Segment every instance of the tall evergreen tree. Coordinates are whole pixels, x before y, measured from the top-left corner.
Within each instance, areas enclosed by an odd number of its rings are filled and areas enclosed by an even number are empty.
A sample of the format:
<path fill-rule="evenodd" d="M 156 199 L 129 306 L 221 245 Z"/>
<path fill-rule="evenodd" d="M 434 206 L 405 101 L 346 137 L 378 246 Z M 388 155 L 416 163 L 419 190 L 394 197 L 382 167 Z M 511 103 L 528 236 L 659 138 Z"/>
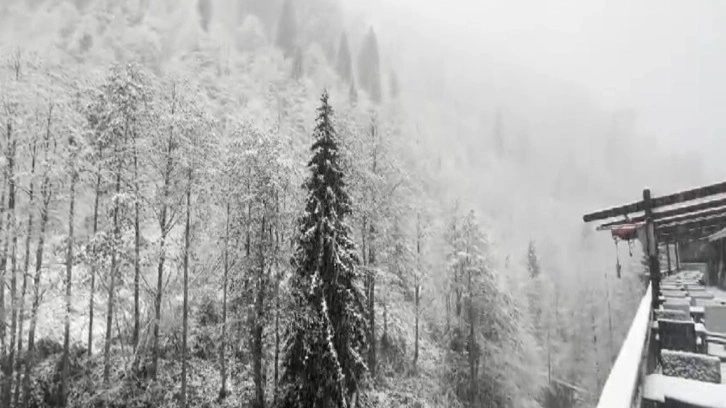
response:
<path fill-rule="evenodd" d="M 356 105 L 358 100 L 358 96 L 356 87 L 355 82 L 356 81 L 352 80 L 349 89 L 349 100 L 352 105 Z"/>
<path fill-rule="evenodd" d="M 359 67 L 358 72 L 360 85 L 361 89 L 367 91 L 370 97 L 374 102 L 379 103 L 381 99 L 380 61 L 377 38 L 372 26 L 367 35 L 359 55 L 359 59 L 358 63 Z"/>
<path fill-rule="evenodd" d="M 291 0 L 286 0 L 284 4 L 280 18 L 278 22 L 276 45 L 283 50 L 285 57 L 289 57 L 293 55 L 296 49 L 297 25 L 295 10 Z"/>
<path fill-rule="evenodd" d="M 541 271 L 535 250 L 534 243 L 530 241 L 527 257 L 527 269 L 531 279 L 529 283 L 527 295 L 529 310 L 532 317 L 536 336 L 540 341 L 545 342 L 545 325 L 543 321 L 543 313 L 545 296 L 544 289 L 544 276 L 540 273 Z"/>
<path fill-rule="evenodd" d="M 353 78 L 352 65 L 352 61 L 346 32 L 341 35 L 341 36 L 337 60 L 336 70 L 345 83 L 351 83 Z"/>
<path fill-rule="evenodd" d="M 293 58 L 293 62 L 291 76 L 295 81 L 299 81 L 304 75 L 304 66 L 303 55 L 302 51 L 300 47 L 296 47 L 295 52 Z"/>
<path fill-rule="evenodd" d="M 391 98 L 393 99 L 397 98 L 400 93 L 400 86 L 397 74 L 394 70 L 391 70 L 389 80 L 389 90 Z"/>
<path fill-rule="evenodd" d="M 350 407 L 354 405 L 353 399 L 360 387 L 361 379 L 366 370 L 364 355 L 367 348 L 367 321 L 365 315 L 365 296 L 361 288 L 362 275 L 357 266 L 359 262 L 355 245 L 350 237 L 351 231 L 344 219 L 351 213 L 351 204 L 343 178 L 337 137 L 332 121 L 332 112 L 327 91 L 322 94 L 314 136 L 313 157 L 309 163 L 310 175 L 303 187 L 308 191 L 305 211 L 299 221 L 299 236 L 293 263 L 295 270 L 291 283 L 294 309 L 284 353 L 279 406 L 286 408 Z"/>
<path fill-rule="evenodd" d="M 540 273 L 540 267 L 539 262 L 536 251 L 535 245 L 533 240 L 530 240 L 527 257 L 527 269 L 529 273 L 531 278 L 537 278 Z"/>
<path fill-rule="evenodd" d="M 197 7 L 199 14 L 201 28 L 206 32 L 208 31 L 211 18 L 212 11 L 212 7 L 211 0 L 198 0 Z"/>

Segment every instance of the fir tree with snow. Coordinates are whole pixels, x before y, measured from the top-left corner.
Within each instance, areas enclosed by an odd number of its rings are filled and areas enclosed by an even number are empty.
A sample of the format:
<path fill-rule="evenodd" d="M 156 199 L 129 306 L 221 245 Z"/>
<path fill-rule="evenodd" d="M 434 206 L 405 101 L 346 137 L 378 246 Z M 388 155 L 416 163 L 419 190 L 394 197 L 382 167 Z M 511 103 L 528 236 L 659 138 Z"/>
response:
<path fill-rule="evenodd" d="M 340 40 L 336 70 L 340 76 L 343 81 L 347 83 L 351 82 L 353 78 L 352 67 L 352 59 L 350 51 L 347 37 L 346 33 L 343 33 Z"/>
<path fill-rule="evenodd" d="M 348 407 L 353 405 L 353 399 L 360 388 L 361 380 L 367 369 L 364 358 L 367 348 L 367 326 L 364 309 L 365 297 L 361 287 L 362 275 L 357 266 L 359 262 L 346 217 L 351 214 L 351 205 L 341 169 L 337 135 L 332 122 L 332 112 L 327 91 L 322 94 L 314 135 L 313 156 L 308 165 L 311 174 L 304 184 L 307 194 L 305 211 L 299 221 L 299 234 L 296 251 L 292 261 L 295 271 L 291 283 L 293 314 L 288 332 L 282 364 L 283 371 L 278 406 L 284 408 Z"/>
<path fill-rule="evenodd" d="M 358 71 L 359 80 L 361 89 L 365 90 L 373 102 L 380 103 L 382 98 L 380 71 L 380 57 L 377 38 L 372 26 L 365 39 L 360 52 L 358 62 L 359 66 Z"/>
<path fill-rule="evenodd" d="M 527 257 L 527 269 L 531 278 L 535 279 L 539 276 L 540 272 L 540 267 L 538 257 L 536 251 L 535 245 L 533 240 L 530 240 Z"/>
<path fill-rule="evenodd" d="M 278 22 L 278 27 L 277 31 L 276 44 L 283 52 L 286 58 L 293 56 L 295 52 L 298 33 L 296 15 L 292 0 L 286 0 L 284 4 L 280 18 Z"/>

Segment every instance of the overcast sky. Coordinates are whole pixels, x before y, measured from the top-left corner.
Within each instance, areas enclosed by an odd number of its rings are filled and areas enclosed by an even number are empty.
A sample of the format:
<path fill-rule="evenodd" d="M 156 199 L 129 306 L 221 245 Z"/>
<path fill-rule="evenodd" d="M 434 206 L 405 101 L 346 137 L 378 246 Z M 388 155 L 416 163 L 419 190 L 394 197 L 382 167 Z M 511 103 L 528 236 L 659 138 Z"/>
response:
<path fill-rule="evenodd" d="M 612 108 L 632 108 L 637 110 L 641 132 L 656 135 L 675 150 L 691 146 L 702 152 L 712 168 L 726 172 L 726 83 L 726 0 L 394 0 L 402 7 L 438 25 L 447 32 L 475 40 L 483 49 L 490 50 L 503 58 L 542 73 L 576 82 L 586 87 L 605 106 Z"/>

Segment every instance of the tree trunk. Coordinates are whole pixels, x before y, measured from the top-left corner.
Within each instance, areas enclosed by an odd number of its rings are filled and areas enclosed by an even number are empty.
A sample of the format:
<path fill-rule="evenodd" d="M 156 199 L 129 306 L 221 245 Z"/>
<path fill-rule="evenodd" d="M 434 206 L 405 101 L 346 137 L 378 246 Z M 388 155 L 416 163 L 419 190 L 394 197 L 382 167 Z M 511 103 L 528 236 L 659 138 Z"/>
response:
<path fill-rule="evenodd" d="M 280 258 L 281 242 L 284 242 L 284 235 L 281 230 L 279 222 L 281 215 L 279 209 L 279 197 L 278 195 L 277 216 L 277 221 L 275 258 L 275 267 L 276 271 L 275 282 L 275 339 L 274 362 L 274 387 L 273 406 L 276 406 L 277 402 L 279 378 L 279 365 L 280 343 L 280 294 L 279 292 L 282 273 L 280 269 L 279 258 Z"/>
<path fill-rule="evenodd" d="M 477 392 L 477 376 L 478 347 L 476 341 L 476 331 L 474 303 L 473 301 L 474 295 L 473 281 L 471 271 L 469 271 L 468 274 L 469 296 L 469 342 L 469 348 L 468 352 L 470 373 L 470 390 L 469 395 L 472 405 L 476 404 Z M 469 262 L 467 258 L 467 265 Z"/>
<path fill-rule="evenodd" d="M 266 222 L 265 214 L 263 213 L 261 224 L 259 255 L 260 268 L 258 272 L 257 283 L 257 288 L 255 296 L 255 317 L 252 342 L 253 350 L 253 371 L 255 387 L 255 401 L 254 408 L 264 408 L 265 404 L 263 375 L 262 370 L 263 338 L 264 305 L 265 289 L 265 244 L 266 240 L 265 236 Z"/>
<path fill-rule="evenodd" d="M 172 170 L 173 166 L 173 158 L 172 154 L 174 149 L 173 138 L 173 127 L 169 134 L 166 156 L 166 166 L 164 172 L 164 181 L 162 195 L 162 205 L 159 223 L 161 232 L 160 243 L 160 252 L 157 270 L 157 286 L 155 295 L 154 310 L 153 345 L 151 375 L 153 379 L 157 378 L 159 351 L 159 329 L 161 317 L 161 309 L 163 285 L 163 275 L 166 258 L 165 246 L 167 237 L 170 231 L 171 221 L 168 213 L 171 183 Z M 176 106 L 172 105 L 171 114 L 174 115 Z"/>
<path fill-rule="evenodd" d="M 226 344 L 227 334 L 227 296 L 228 286 L 229 264 L 229 260 L 228 256 L 229 252 L 229 236 L 230 214 L 230 205 L 228 200 L 226 207 L 226 218 L 224 246 L 224 261 L 223 284 L 223 299 L 222 322 L 222 332 L 220 349 L 221 377 L 221 387 L 219 393 L 220 400 L 224 399 L 227 394 L 227 387 L 226 389 L 227 379 L 226 352 L 227 342 Z"/>
<path fill-rule="evenodd" d="M 446 322 L 446 334 L 450 333 L 451 328 L 450 319 L 451 321 L 450 303 L 451 303 L 450 299 L 451 295 L 450 290 L 445 296 Z"/>
<path fill-rule="evenodd" d="M 88 350 L 88 356 L 92 356 L 93 340 L 94 307 L 95 293 L 95 284 L 97 264 L 96 260 L 91 261 L 91 278 L 89 296 L 89 326 L 87 346 Z M 93 237 L 95 238 L 98 231 L 98 218 L 101 182 L 101 174 L 99 170 L 97 176 L 95 190 L 94 210 L 93 217 Z"/>
<path fill-rule="evenodd" d="M 607 274 L 607 270 L 605 273 L 605 280 L 606 298 L 608 314 L 609 336 L 608 348 L 609 354 L 608 359 L 609 363 L 612 363 L 616 357 L 614 350 L 613 329 L 611 303 L 609 291 L 609 283 Z"/>
<path fill-rule="evenodd" d="M 375 310 L 375 272 L 373 268 L 376 264 L 375 239 L 375 230 L 372 222 L 369 231 L 370 232 L 368 250 L 369 248 L 369 281 L 368 308 L 370 329 L 369 338 L 369 370 L 372 378 L 375 380 L 377 359 L 376 352 Z"/>
<path fill-rule="evenodd" d="M 246 238 L 245 249 L 246 257 L 249 258 L 251 254 L 251 227 L 252 223 L 251 216 L 251 204 L 248 200 L 247 207 L 247 217 L 246 234 Z M 250 180 L 252 176 L 250 172 L 248 175 L 247 187 L 247 191 L 248 195 L 251 195 L 251 187 Z M 247 279 L 244 280 L 247 281 Z"/>
<path fill-rule="evenodd" d="M 41 195 L 43 199 L 43 207 L 40 214 L 40 228 L 37 248 L 36 249 L 35 272 L 33 287 L 33 299 L 29 332 L 28 339 L 28 349 L 26 359 L 23 383 L 23 407 L 29 407 L 30 391 L 30 379 L 31 371 L 34 361 L 34 350 L 35 332 L 37 324 L 38 309 L 40 302 L 40 286 L 44 248 L 45 234 L 49 216 L 48 211 L 52 193 L 50 180 L 46 176 L 41 186 Z"/>
<path fill-rule="evenodd" d="M 421 241 L 420 218 L 420 212 L 417 216 L 417 229 L 416 252 L 417 250 L 415 281 L 414 296 L 415 318 L 415 336 L 414 347 L 413 368 L 415 373 L 417 367 L 417 363 L 419 356 L 419 326 L 420 294 L 421 258 Z"/>
<path fill-rule="evenodd" d="M 369 268 L 369 279 L 368 308 L 370 329 L 369 342 L 369 369 L 371 378 L 375 380 L 376 376 L 377 357 L 376 354 L 377 346 L 375 326 L 375 281 L 376 277 L 375 273 L 376 259 L 376 236 L 375 217 L 373 214 L 369 223 L 369 233 L 368 248 L 369 260 L 368 264 Z M 377 134 L 377 126 L 374 120 L 370 127 L 372 142 L 372 166 L 371 170 L 373 175 L 377 175 Z M 377 201 L 377 197 L 375 193 L 371 193 L 370 200 L 371 207 L 374 207 Z"/>
<path fill-rule="evenodd" d="M 117 263 L 117 250 L 116 246 L 120 238 L 119 217 L 119 209 L 117 203 L 113 210 L 113 239 L 114 243 L 111 253 L 110 283 L 108 289 L 108 297 L 104 351 L 104 361 L 103 380 L 104 386 L 108 387 L 110 379 L 110 356 L 112 337 L 114 302 L 114 298 L 116 287 Z M 116 176 L 116 186 L 115 191 L 117 197 L 120 193 L 121 183 L 121 161 L 119 160 Z"/>
<path fill-rule="evenodd" d="M 366 215 L 364 214 L 362 219 L 361 232 L 361 252 L 362 254 L 361 259 L 364 266 L 367 265 L 368 258 L 367 253 L 367 235 L 368 228 Z M 367 278 L 364 283 L 366 294 L 369 290 L 369 281 Z"/>
<path fill-rule="evenodd" d="M 16 141 L 12 134 L 12 126 L 8 125 L 7 132 L 8 144 L 7 166 L 8 172 L 8 195 L 7 222 L 6 229 L 8 238 L 5 243 L 5 254 L 8 254 L 8 244 L 11 243 L 10 249 L 11 265 L 10 277 L 11 283 L 10 288 L 11 306 L 10 311 L 11 315 L 10 338 L 8 350 L 6 358 L 2 365 L 3 376 L 2 397 L 0 400 L 4 406 L 10 406 L 12 394 L 12 385 L 17 325 L 17 289 L 16 260 L 17 239 L 15 213 L 15 199 L 16 201 L 14 168 L 15 161 Z M 6 257 L 3 255 L 3 262 L 1 274 L 6 274 Z M 4 292 L 4 284 L 0 289 Z"/>
<path fill-rule="evenodd" d="M 595 313 L 596 313 L 595 307 L 594 303 L 590 305 L 591 319 L 591 326 L 593 338 L 593 354 L 595 367 L 596 377 L 596 389 L 600 389 L 601 379 L 601 372 L 599 360 L 600 356 L 599 355 L 597 325 Z"/>
<path fill-rule="evenodd" d="M 76 179 L 75 170 L 71 167 L 70 198 L 68 224 L 68 238 L 66 260 L 66 272 L 65 293 L 66 297 L 65 301 L 66 305 L 65 325 L 64 330 L 64 341 L 62 361 L 61 390 L 61 398 L 62 406 L 67 406 L 68 387 L 69 371 L 70 321 L 71 307 L 72 285 L 73 252 L 74 234 L 75 189 Z M 71 149 L 73 147 L 71 140 Z"/>
<path fill-rule="evenodd" d="M 548 327 L 547 334 L 547 356 L 548 378 L 548 384 L 551 384 L 552 369 L 551 364 L 551 350 L 550 331 Z"/>
<path fill-rule="evenodd" d="M 34 141 L 31 151 L 31 168 L 29 188 L 29 206 L 27 227 L 25 241 L 25 250 L 23 270 L 23 279 L 18 313 L 19 317 L 18 338 L 17 348 L 18 356 L 22 355 L 24 326 L 25 304 L 25 297 L 27 292 L 28 276 L 30 264 L 30 250 L 33 227 L 34 199 L 34 186 L 33 179 L 35 172 L 37 145 Z M 13 401 L 14 406 L 19 406 L 21 383 L 22 360 L 19 357 L 16 362 L 16 377 Z"/>
<path fill-rule="evenodd" d="M 134 320 L 133 337 L 132 341 L 134 346 L 134 350 L 137 350 L 139 341 L 140 323 L 140 308 L 139 301 L 140 279 L 140 227 L 139 223 L 140 213 L 140 204 L 139 206 L 140 193 L 138 177 L 138 155 L 135 145 L 134 150 L 134 158 L 135 200 L 135 207 L 134 230 L 135 234 L 134 249 Z"/>
<path fill-rule="evenodd" d="M 0 287 L 1 289 L 6 287 L 5 279 L 6 259 L 6 254 L 3 242 L 7 241 L 7 226 L 4 225 L 5 201 L 6 195 L 7 175 L 7 170 L 3 172 L 3 181 L 2 192 L 0 196 L 0 233 L 4 230 L 5 234 L 0 234 Z M 4 358 L 7 354 L 7 346 L 5 337 L 6 331 L 5 290 L 0 290 L 0 357 Z M 0 393 L 2 389 L 2 382 L 0 382 Z M 2 368 L 0 362 L 0 369 Z"/>
<path fill-rule="evenodd" d="M 181 389 L 180 408 L 187 408 L 187 400 L 186 396 L 187 386 L 187 353 L 188 321 L 188 275 L 189 263 L 191 216 L 191 195 L 192 171 L 190 167 L 188 174 L 186 197 L 186 213 L 185 236 L 185 242 L 183 266 L 183 298 L 182 353 L 182 368 Z"/>

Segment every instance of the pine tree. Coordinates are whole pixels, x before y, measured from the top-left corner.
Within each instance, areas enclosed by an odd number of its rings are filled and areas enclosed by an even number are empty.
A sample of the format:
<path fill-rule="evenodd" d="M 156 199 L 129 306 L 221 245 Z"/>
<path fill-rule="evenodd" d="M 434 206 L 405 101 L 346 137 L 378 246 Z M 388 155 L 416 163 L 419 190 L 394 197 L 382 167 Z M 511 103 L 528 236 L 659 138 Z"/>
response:
<path fill-rule="evenodd" d="M 358 96 L 356 87 L 355 82 L 354 80 L 351 80 L 351 82 L 349 90 L 349 102 L 354 106 L 356 105 L 358 100 Z"/>
<path fill-rule="evenodd" d="M 295 272 L 291 282 L 294 310 L 284 353 L 279 406 L 284 408 L 301 407 L 348 407 L 359 389 L 361 379 L 366 369 L 363 356 L 367 348 L 367 323 L 365 313 L 365 296 L 361 289 L 362 274 L 357 268 L 359 261 L 355 246 L 350 237 L 351 231 L 344 219 L 351 214 L 351 205 L 341 169 L 337 136 L 332 121 L 332 112 L 327 91 L 322 94 L 312 148 L 313 158 L 309 163 L 310 175 L 304 186 L 308 192 L 305 211 L 299 222 L 300 233 L 293 262 Z"/>
<path fill-rule="evenodd" d="M 361 88 L 368 92 L 370 99 L 377 103 L 381 102 L 381 95 L 380 62 L 377 37 L 372 27 L 367 35 L 360 53 L 358 62 L 359 66 L 358 73 Z"/>
<path fill-rule="evenodd" d="M 350 83 L 353 78 L 352 67 L 352 63 L 350 51 L 347 36 L 345 32 L 341 36 L 337 60 L 336 70 L 345 83 Z"/>
<path fill-rule="evenodd" d="M 541 269 L 538 258 L 534 241 L 530 240 L 527 253 L 526 267 L 531 279 L 529 283 L 528 294 L 529 311 L 533 319 L 535 334 L 540 341 L 545 341 L 545 329 L 543 319 L 544 284 L 544 277 L 541 273 Z"/>
<path fill-rule="evenodd" d="M 527 269 L 532 279 L 536 279 L 540 273 L 540 268 L 539 261 L 537 255 L 534 241 L 530 240 L 527 257 Z"/>
<path fill-rule="evenodd" d="M 283 7 L 281 16 L 278 22 L 278 26 L 276 44 L 283 52 L 286 58 L 292 56 L 296 49 L 297 27 L 296 14 L 291 0 L 286 0 Z"/>
<path fill-rule="evenodd" d="M 389 90 L 391 98 L 393 99 L 397 98 L 400 93 L 400 87 L 398 77 L 395 71 L 391 70 L 390 76 L 389 79 Z"/>
<path fill-rule="evenodd" d="M 303 54 L 301 48 L 296 46 L 295 51 L 293 58 L 293 64 L 292 69 L 291 76 L 294 80 L 299 81 L 304 75 L 304 69 Z"/>
<path fill-rule="evenodd" d="M 199 14 L 201 28 L 206 32 L 208 31 L 212 12 L 212 7 L 211 0 L 198 0 L 197 7 Z"/>

